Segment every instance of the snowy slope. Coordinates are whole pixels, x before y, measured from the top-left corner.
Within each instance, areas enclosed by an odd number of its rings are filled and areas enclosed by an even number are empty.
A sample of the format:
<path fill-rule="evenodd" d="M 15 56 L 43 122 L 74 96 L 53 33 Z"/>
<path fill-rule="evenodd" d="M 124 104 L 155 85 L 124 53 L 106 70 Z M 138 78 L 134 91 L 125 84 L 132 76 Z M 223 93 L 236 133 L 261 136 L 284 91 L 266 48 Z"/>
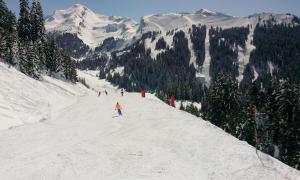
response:
<path fill-rule="evenodd" d="M 194 24 L 196 25 L 200 24 L 205 25 L 210 28 L 211 26 L 215 27 L 217 26 L 221 27 L 225 29 L 233 27 L 245 27 L 249 24 L 250 25 L 254 25 L 253 28 L 258 23 L 263 23 L 263 22 L 273 18 L 274 19 L 274 23 L 278 24 L 283 23 L 291 23 L 294 17 L 293 15 L 281 14 L 263 13 L 259 14 L 255 14 L 248 17 L 236 17 L 223 14 L 218 12 L 214 12 L 206 9 L 202 9 L 198 11 L 193 13 L 172 13 L 153 15 L 143 16 L 141 22 L 139 30 L 143 32 L 152 31 L 160 31 L 165 32 L 174 29 L 181 29 L 186 27 L 190 27 Z"/>
<path fill-rule="evenodd" d="M 94 48 L 101 44 L 105 39 L 111 37 L 123 39 L 131 39 L 136 33 L 137 28 L 137 24 L 131 19 L 126 17 L 108 16 L 97 14 L 92 11 L 86 7 L 80 4 L 76 4 L 68 9 L 55 11 L 54 14 L 46 19 L 46 28 L 48 32 L 69 33 L 76 34 L 84 43 L 92 48 Z"/>
<path fill-rule="evenodd" d="M 72 179 L 92 180 L 96 179 L 117 180 L 142 180 L 146 179 L 165 180 L 169 179 L 206 180 L 296 180 L 300 179 L 300 172 L 289 167 L 265 154 L 259 153 L 260 160 L 251 146 L 234 138 L 220 129 L 201 119 L 179 110 L 168 106 L 149 93 L 144 100 L 137 93 L 125 93 L 124 97 L 120 97 L 120 91 L 113 87 L 108 82 L 97 80 L 95 72 L 79 72 L 79 76 L 85 78 L 92 90 L 84 89 L 80 87 L 64 84 L 69 90 L 58 86 L 59 82 L 55 81 L 57 86 L 36 82 L 26 78 L 20 74 L 1 65 L 1 76 L 5 75 L 16 79 L 16 81 L 6 81 L 7 86 L 0 86 L 1 91 L 9 94 L 14 89 L 16 83 L 25 87 L 22 92 L 14 92 L 15 99 L 20 99 L 22 94 L 27 95 L 28 101 L 35 101 L 31 93 L 44 92 L 47 97 L 51 98 L 53 92 L 57 95 L 55 105 L 66 105 L 65 99 L 59 99 L 60 92 L 77 92 L 80 88 L 80 93 L 71 95 L 75 100 L 63 109 L 50 108 L 52 112 L 52 118 L 39 123 L 28 125 L 5 131 L 0 131 L 0 179 L 19 180 L 33 180 Z M 118 101 L 123 105 L 124 117 L 115 117 L 114 104 Z M 108 90 L 109 95 L 97 97 L 97 91 Z M 70 95 L 65 95 L 68 101 Z M 5 79 L 1 78 L 1 83 Z"/>
<path fill-rule="evenodd" d="M 2 130 L 19 126 L 30 123 L 34 123 L 39 121 L 43 121 L 51 119 L 53 110 L 59 109 L 67 106 L 75 101 L 77 96 L 85 92 L 78 86 L 67 83 L 47 77 L 44 77 L 44 81 L 38 81 L 30 78 L 21 73 L 14 68 L 10 68 L 5 64 L 0 62 L 0 130 Z"/>

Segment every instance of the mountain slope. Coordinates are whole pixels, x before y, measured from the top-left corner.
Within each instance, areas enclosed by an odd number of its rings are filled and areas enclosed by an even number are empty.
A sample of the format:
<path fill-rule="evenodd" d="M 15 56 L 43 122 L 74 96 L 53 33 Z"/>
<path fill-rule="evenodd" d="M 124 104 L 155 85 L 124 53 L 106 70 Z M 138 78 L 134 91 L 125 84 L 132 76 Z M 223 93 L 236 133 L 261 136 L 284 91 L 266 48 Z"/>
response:
<path fill-rule="evenodd" d="M 294 17 L 293 15 L 283 14 L 262 13 L 249 16 L 250 17 L 237 17 L 231 16 L 216 12 L 211 11 L 204 9 L 198 11 L 193 13 L 171 13 L 154 15 L 144 16 L 141 21 L 139 30 L 143 32 L 152 31 L 160 31 L 165 32 L 174 29 L 181 29 L 185 27 L 191 27 L 193 24 L 196 25 L 200 24 L 205 25 L 210 28 L 211 26 L 215 27 L 217 26 L 221 27 L 225 29 L 233 27 L 245 27 L 248 25 L 254 25 L 254 28 L 257 23 L 262 23 L 272 18 L 274 19 L 274 23 L 287 23 L 287 24 L 292 22 Z"/>
<path fill-rule="evenodd" d="M 137 27 L 136 23 L 132 19 L 124 17 L 108 16 L 97 14 L 92 11 L 86 7 L 80 4 L 76 4 L 68 9 L 55 11 L 54 14 L 46 19 L 46 28 L 48 32 L 51 32 L 76 34 L 84 43 L 92 48 L 99 46 L 106 38 L 113 37 L 123 39 L 130 39 L 135 35 Z"/>
<path fill-rule="evenodd" d="M 117 179 L 204 179 L 225 179 L 236 180 L 245 179 L 254 180 L 258 179 L 267 180 L 295 180 L 300 178 L 300 172 L 289 167 L 265 154 L 259 153 L 260 160 L 255 153 L 255 149 L 244 142 L 237 140 L 220 129 L 201 119 L 168 106 L 149 93 L 144 100 L 137 93 L 125 93 L 124 97 L 120 97 L 120 92 L 105 81 L 99 81 L 95 76 L 95 72 L 79 72 L 79 77 L 84 77 L 92 88 L 97 91 L 106 89 L 110 95 L 98 97 L 96 92 L 87 89 L 73 97 L 77 100 L 62 109 L 54 109 L 51 118 L 43 122 L 0 132 L 0 154 L 1 158 L 0 165 L 0 179 Z M 123 106 L 124 117 L 115 117 L 114 106 L 118 100 Z M 46 91 L 38 86 L 25 88 L 23 93 L 28 93 L 35 89 Z M 18 76 L 14 73 L 5 71 L 5 75 Z M 24 80 L 21 84 L 26 85 L 31 80 Z M 77 91 L 77 87 L 69 87 L 69 90 Z M 11 85 L 16 81 L 7 81 Z M 56 91 L 60 91 L 62 87 L 57 87 Z M 56 104 L 63 103 L 63 99 Z M 13 89 L 7 89 L 8 93 Z M 29 95 L 28 100 L 33 99 Z M 21 91 L 16 93 L 21 95 Z"/>
<path fill-rule="evenodd" d="M 34 123 L 39 121 L 43 121 L 51 119 L 53 109 L 54 110 L 59 109 L 74 103 L 75 99 L 73 98 L 84 92 L 80 86 L 76 86 L 68 83 L 45 76 L 43 81 L 38 81 L 31 78 L 18 71 L 14 67 L 9 68 L 6 64 L 0 62 L 0 121 L 0 130 L 11 128 L 22 125 L 30 123 Z"/>

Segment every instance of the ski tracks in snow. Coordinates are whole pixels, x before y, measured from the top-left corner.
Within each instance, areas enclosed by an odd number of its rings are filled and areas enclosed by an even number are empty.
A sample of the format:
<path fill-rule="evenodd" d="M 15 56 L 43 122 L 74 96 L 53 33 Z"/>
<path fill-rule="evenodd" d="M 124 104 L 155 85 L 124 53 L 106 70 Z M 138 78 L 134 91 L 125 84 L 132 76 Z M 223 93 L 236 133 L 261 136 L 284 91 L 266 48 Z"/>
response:
<path fill-rule="evenodd" d="M 96 92 L 86 89 L 87 95 L 77 97 L 72 105 L 58 111 L 54 109 L 51 121 L 24 126 L 8 131 L 0 131 L 0 179 L 21 180 L 81 179 L 79 180 L 100 179 L 114 180 L 119 179 L 131 180 L 152 179 L 162 180 L 171 179 L 186 179 L 190 180 L 209 179 L 217 180 L 230 179 L 235 180 L 242 179 L 285 180 L 300 177 L 300 173 L 267 156 L 262 154 L 263 158 L 270 159 L 265 161 L 266 167 L 261 166 L 254 148 L 236 139 L 209 123 L 184 112 L 175 109 L 163 103 L 152 95 L 147 93 L 146 98 L 141 98 L 139 94 L 125 92 L 125 96 L 121 97 L 119 90 L 96 78 L 85 73 L 79 72 L 80 76 L 86 78 L 88 84 L 97 91 L 107 90 L 109 95 L 103 95 L 98 97 Z M 121 103 L 124 115 L 122 117 L 112 118 L 116 101 Z"/>

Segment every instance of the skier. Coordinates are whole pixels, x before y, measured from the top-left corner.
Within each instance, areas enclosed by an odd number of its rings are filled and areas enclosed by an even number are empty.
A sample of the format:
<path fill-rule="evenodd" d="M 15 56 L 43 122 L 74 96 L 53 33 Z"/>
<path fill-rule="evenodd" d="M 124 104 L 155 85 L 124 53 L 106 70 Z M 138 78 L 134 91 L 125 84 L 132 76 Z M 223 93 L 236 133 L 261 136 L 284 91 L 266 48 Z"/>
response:
<path fill-rule="evenodd" d="M 108 93 L 105 89 L 105 94 L 108 95 Z"/>
<path fill-rule="evenodd" d="M 122 88 L 121 90 L 121 96 L 125 95 L 124 94 L 124 90 Z"/>
<path fill-rule="evenodd" d="M 170 99 L 170 106 L 175 107 L 175 97 L 172 95 Z"/>
<path fill-rule="evenodd" d="M 145 91 L 143 90 L 142 89 L 141 94 L 142 98 L 145 98 Z"/>
<path fill-rule="evenodd" d="M 101 96 L 101 92 L 99 90 L 98 97 Z"/>
<path fill-rule="evenodd" d="M 122 117 L 122 110 L 121 112 L 122 107 L 117 101 L 116 107 L 115 105 L 115 110 L 117 110 L 120 117 L 121 115 Z"/>

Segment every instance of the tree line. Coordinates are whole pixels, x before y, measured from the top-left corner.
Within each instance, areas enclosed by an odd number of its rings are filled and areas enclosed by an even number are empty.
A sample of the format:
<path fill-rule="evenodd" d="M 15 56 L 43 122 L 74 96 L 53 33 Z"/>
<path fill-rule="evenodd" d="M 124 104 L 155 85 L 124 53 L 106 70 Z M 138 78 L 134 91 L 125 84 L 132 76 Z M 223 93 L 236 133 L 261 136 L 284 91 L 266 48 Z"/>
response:
<path fill-rule="evenodd" d="M 260 81 L 254 81 L 244 94 L 239 87 L 236 79 L 227 74 L 219 73 L 214 81 L 209 88 L 203 104 L 202 113 L 203 118 L 207 120 L 238 138 L 247 142 L 265 153 L 269 154 L 287 164 L 298 169 L 300 168 L 300 85 L 284 79 L 272 79 L 268 87 L 262 87 Z"/>
<path fill-rule="evenodd" d="M 47 35 L 45 29 L 43 12 L 42 7 L 40 2 L 36 0 L 32 0 L 32 4 L 30 7 L 28 0 L 20 0 L 20 12 L 18 20 L 16 17 L 7 7 L 4 1 L 0 0 L 0 53 L 0 58 L 8 63 L 17 67 L 20 71 L 29 76 L 36 79 L 40 79 L 42 73 L 47 73 L 50 75 L 61 77 L 74 82 L 77 80 L 77 76 L 74 62 L 66 51 L 58 47 L 54 40 Z"/>

